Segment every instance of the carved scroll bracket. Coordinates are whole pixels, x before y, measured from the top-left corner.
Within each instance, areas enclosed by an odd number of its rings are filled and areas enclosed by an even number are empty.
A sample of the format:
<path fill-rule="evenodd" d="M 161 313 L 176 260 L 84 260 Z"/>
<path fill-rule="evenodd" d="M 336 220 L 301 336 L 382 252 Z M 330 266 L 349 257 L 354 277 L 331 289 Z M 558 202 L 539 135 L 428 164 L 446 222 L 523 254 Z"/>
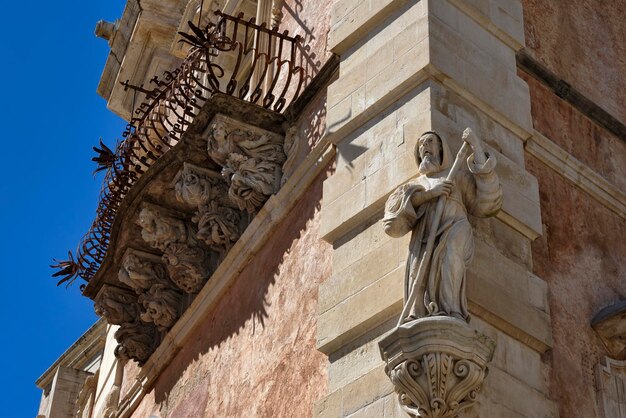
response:
<path fill-rule="evenodd" d="M 439 418 L 454 418 L 463 410 L 476 403 L 478 392 L 487 373 L 487 364 L 491 361 L 495 347 L 495 341 L 471 329 L 465 321 L 451 317 L 441 316 L 419 319 L 401 325 L 382 338 L 379 344 L 381 355 L 386 364 L 385 370 L 393 384 L 402 408 L 410 417 Z"/>

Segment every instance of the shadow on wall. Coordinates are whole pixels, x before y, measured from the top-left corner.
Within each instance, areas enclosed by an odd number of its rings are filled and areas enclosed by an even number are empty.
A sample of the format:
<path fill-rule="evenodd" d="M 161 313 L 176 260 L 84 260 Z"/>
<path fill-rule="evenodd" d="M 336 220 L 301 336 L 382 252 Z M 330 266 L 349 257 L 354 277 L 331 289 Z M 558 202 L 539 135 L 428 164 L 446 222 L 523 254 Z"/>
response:
<path fill-rule="evenodd" d="M 317 308 L 317 284 L 326 277 L 322 272 L 329 267 L 322 265 L 314 269 L 317 260 L 308 260 L 299 248 L 296 254 L 290 253 L 306 233 L 321 204 L 322 182 L 327 173 L 321 173 L 310 188 L 273 233 L 267 243 L 235 280 L 206 319 L 157 380 L 154 390 L 155 402 L 163 417 L 205 417 L 208 409 L 218 408 L 222 413 L 227 410 L 228 416 L 246 416 L 246 403 L 241 401 L 240 396 L 264 397 L 279 396 L 274 405 L 267 405 L 270 401 L 262 400 L 264 411 L 285 407 L 282 399 L 297 399 L 296 394 L 287 392 L 307 383 L 309 374 L 316 374 L 317 370 L 307 371 L 306 359 L 298 363 L 304 347 L 314 353 L 315 345 L 315 320 Z M 311 258 L 316 253 L 311 248 Z M 314 230 L 315 239 L 320 239 Z"/>

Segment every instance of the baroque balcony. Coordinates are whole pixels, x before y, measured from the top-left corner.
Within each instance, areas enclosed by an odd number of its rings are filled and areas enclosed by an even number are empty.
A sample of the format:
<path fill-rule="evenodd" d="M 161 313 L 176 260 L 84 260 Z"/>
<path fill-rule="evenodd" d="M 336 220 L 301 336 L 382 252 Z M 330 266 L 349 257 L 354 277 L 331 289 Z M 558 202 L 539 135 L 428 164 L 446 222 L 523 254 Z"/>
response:
<path fill-rule="evenodd" d="M 116 357 L 124 360 L 131 359 L 143 364 L 159 345 L 169 330 L 188 307 L 270 196 L 278 191 L 293 168 L 297 145 L 289 116 L 304 86 L 306 75 L 301 65 L 303 49 L 299 37 L 243 18 L 243 13 L 235 17 L 217 11 L 215 22 L 201 28 L 189 22 L 190 32 L 178 34 L 191 49 L 179 67 L 151 80 L 152 88 L 124 83 L 125 88 L 133 90 L 133 115 L 123 134 L 124 139 L 112 150 L 101 144 L 94 159 L 105 174 L 95 220 L 79 244 L 76 254 L 57 264 L 59 283 L 70 284 L 78 278 L 83 279 L 82 294 L 94 300 L 96 312 L 111 324 L 118 325 Z"/>

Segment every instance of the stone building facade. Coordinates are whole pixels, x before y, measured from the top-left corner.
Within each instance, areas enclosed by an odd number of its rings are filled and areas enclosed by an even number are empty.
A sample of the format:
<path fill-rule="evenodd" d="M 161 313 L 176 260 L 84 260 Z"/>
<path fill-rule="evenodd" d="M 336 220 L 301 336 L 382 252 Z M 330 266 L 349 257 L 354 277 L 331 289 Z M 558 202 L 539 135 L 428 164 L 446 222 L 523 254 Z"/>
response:
<path fill-rule="evenodd" d="M 403 307 L 404 279 L 411 234 L 398 239 L 386 235 L 381 222 L 389 194 L 418 175 L 414 151 L 421 134 L 434 130 L 456 153 L 468 126 L 482 139 L 489 155 L 494 157 L 502 194 L 501 210 L 491 218 L 469 216 L 474 238 L 474 254 L 465 276 L 471 331 L 496 344 L 478 395 L 459 417 L 626 417 L 626 343 L 626 164 L 626 27 L 623 22 L 625 2 L 506 0 L 212 0 L 130 0 L 116 23 L 99 22 L 97 32 L 112 48 L 98 88 L 112 111 L 130 121 L 126 146 L 100 155 L 107 172 L 103 210 L 108 216 L 84 242 L 98 242 L 65 266 L 69 281 L 79 276 L 87 281 L 83 292 L 106 322 L 94 325 L 107 339 L 94 366 L 67 362 L 63 356 L 37 383 L 45 391 L 39 416 L 124 417 L 408 417 L 400 388 L 387 376 L 379 342 L 395 329 Z M 63 369 L 81 375 L 57 416 L 49 406 Z M 92 239 L 105 231 L 107 241 Z M 455 416 L 430 411 L 432 417 Z"/>

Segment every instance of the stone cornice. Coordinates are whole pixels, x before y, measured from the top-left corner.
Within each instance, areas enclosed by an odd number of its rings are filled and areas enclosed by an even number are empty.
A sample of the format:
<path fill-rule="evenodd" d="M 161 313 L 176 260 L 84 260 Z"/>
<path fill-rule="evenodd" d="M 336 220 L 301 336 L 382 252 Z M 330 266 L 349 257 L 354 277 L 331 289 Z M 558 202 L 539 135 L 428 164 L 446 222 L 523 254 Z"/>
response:
<path fill-rule="evenodd" d="M 45 390 L 51 382 L 59 366 L 70 367 L 76 368 L 82 366 L 85 361 L 89 360 L 100 351 L 104 349 L 107 325 L 105 319 L 99 319 L 64 352 L 37 380 L 35 383 L 38 388 Z"/>
<path fill-rule="evenodd" d="M 530 154 L 571 182 L 598 202 L 622 218 L 626 219 L 626 194 L 613 184 L 594 171 L 561 148 L 551 140 L 535 130 L 533 136 L 525 143 L 525 150 Z"/>

